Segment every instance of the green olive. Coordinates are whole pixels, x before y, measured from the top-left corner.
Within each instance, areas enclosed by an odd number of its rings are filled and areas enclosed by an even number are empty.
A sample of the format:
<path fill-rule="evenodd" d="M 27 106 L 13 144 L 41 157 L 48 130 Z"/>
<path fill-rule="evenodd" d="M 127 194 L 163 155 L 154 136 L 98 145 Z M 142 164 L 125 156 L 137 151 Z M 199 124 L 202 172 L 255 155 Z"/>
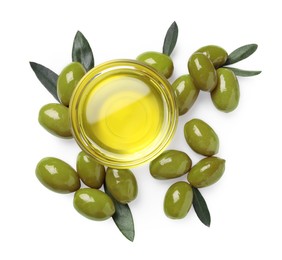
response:
<path fill-rule="evenodd" d="M 72 136 L 70 123 L 69 114 L 68 108 L 62 105 L 62 104 L 51 103 L 46 105 L 45 105 L 40 109 L 38 117 L 38 122 L 39 120 L 40 125 L 53 135 L 65 138 L 71 138 Z"/>
<path fill-rule="evenodd" d="M 191 148 L 191 149 L 200 154 L 207 156 L 211 156 L 217 153 L 219 148 L 219 140 L 217 135 L 213 129 L 206 123 L 203 121 L 199 119 L 192 119 L 185 124 L 184 128 L 184 132 L 185 138 L 188 144 Z"/>
<path fill-rule="evenodd" d="M 196 88 L 197 86 L 200 90 L 207 91 L 211 91 L 216 87 L 217 81 L 217 76 L 216 71 L 213 64 L 209 58 L 204 54 L 202 53 L 197 52 L 193 54 L 192 54 L 188 62 L 188 69 L 190 74 L 194 81 Z"/>
<path fill-rule="evenodd" d="M 199 52 L 205 54 L 212 62 L 215 68 L 218 68 L 224 65 L 228 57 L 227 51 L 222 48 L 222 47 L 214 45 L 207 45 L 197 50 L 196 52 Z"/>
<path fill-rule="evenodd" d="M 117 169 L 107 168 L 105 182 L 105 184 L 111 195 L 119 202 L 123 204 L 124 204 L 128 203 L 132 201 L 137 197 L 138 189 L 137 183 L 136 179 L 134 175 L 130 170 L 126 169 Z"/>
<path fill-rule="evenodd" d="M 235 110 L 238 105 L 240 96 L 240 92 L 239 85 L 236 75 L 230 69 L 224 68 L 219 68 L 217 71 L 218 78 L 218 82 L 216 88 L 211 92 L 211 96 L 213 103 L 216 107 L 218 109 L 225 112 L 230 112 L 234 110 Z"/>
<path fill-rule="evenodd" d="M 38 179 L 44 186 L 53 191 L 60 193 L 70 193 L 75 191 L 80 188 L 80 181 L 78 175 L 74 169 L 70 165 L 63 161 L 59 159 L 51 157 L 46 157 L 41 160 L 37 165 L 36 170 L 36 175 Z"/>
<path fill-rule="evenodd" d="M 68 106 L 72 95 L 73 91 L 80 80 L 85 74 L 85 70 L 83 66 L 83 65 L 78 62 L 72 62 L 67 66 L 63 69 L 58 78 L 57 83 L 57 93 L 60 100 L 63 105 Z"/>
<path fill-rule="evenodd" d="M 183 75 L 176 79 L 172 85 L 176 98 L 176 99 L 178 106 L 179 111 L 179 115 L 182 115 L 186 113 L 192 106 L 196 100 L 198 96 L 199 92 L 199 90 L 194 84 L 192 77 L 189 75 Z"/>
<path fill-rule="evenodd" d="M 77 191 L 76 192 L 74 196 L 73 204 L 76 210 L 82 215 L 90 219 L 95 220 L 105 220 L 111 217 L 115 212 L 115 207 L 113 202 L 111 198 L 105 193 L 97 189 L 88 188 L 84 188 Z"/>
<path fill-rule="evenodd" d="M 136 59 L 139 61 L 144 62 L 149 65 L 156 69 L 156 70 L 167 78 L 168 78 L 172 75 L 173 71 L 174 68 L 172 59 L 167 55 L 162 53 L 149 51 L 151 52 L 145 52 L 139 55 Z"/>
<path fill-rule="evenodd" d="M 205 187 L 211 185 L 215 183 L 220 179 L 224 172 L 225 168 L 225 160 L 217 157 L 209 157 L 201 160 L 195 165 L 193 166 L 188 174 L 187 178 L 190 184 L 195 187 L 198 188 Z"/>
<path fill-rule="evenodd" d="M 180 151 L 174 150 L 169 150 L 165 151 L 151 162 L 150 165 L 150 172 L 153 177 L 157 179 L 170 179 L 179 177 L 183 175 L 189 171 L 191 167 L 192 163 L 192 162 L 189 156 L 185 153 Z"/>
<path fill-rule="evenodd" d="M 100 164 L 90 156 L 83 151 L 82 151 L 78 154 L 77 159 L 77 161 L 76 166 L 79 176 L 84 184 L 92 188 L 94 188 L 98 189 L 103 185 L 105 177 L 105 170 L 104 166 Z"/>
<path fill-rule="evenodd" d="M 180 219 L 185 217 L 191 207 L 193 199 L 193 191 L 191 185 L 186 182 L 182 181 L 179 181 L 170 186 L 165 195 L 164 204 L 164 211 L 167 217 L 174 219 Z"/>

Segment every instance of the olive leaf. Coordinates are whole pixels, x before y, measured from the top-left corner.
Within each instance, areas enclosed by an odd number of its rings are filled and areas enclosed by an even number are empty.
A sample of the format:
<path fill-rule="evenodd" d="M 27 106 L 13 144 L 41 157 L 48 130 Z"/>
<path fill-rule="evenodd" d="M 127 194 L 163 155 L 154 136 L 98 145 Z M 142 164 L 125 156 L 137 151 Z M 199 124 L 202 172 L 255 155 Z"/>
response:
<path fill-rule="evenodd" d="M 104 186 L 105 191 L 111 198 L 115 206 L 115 212 L 113 216 L 112 217 L 116 225 L 121 232 L 126 238 L 132 242 L 133 242 L 135 234 L 133 217 L 130 209 L 128 205 L 129 204 L 122 204 L 115 200 L 108 190 L 105 184 Z"/>
<path fill-rule="evenodd" d="M 57 85 L 58 75 L 54 72 L 46 67 L 40 64 L 34 62 L 30 62 L 30 65 L 35 74 L 39 80 L 48 91 L 53 95 L 56 100 L 60 102 L 58 97 L 57 94 Z"/>
<path fill-rule="evenodd" d="M 234 64 L 235 63 L 247 58 L 248 57 L 253 54 L 256 50 L 258 46 L 257 44 L 247 44 L 249 45 L 245 45 L 238 48 L 228 55 L 227 61 L 226 61 L 224 65 Z"/>
<path fill-rule="evenodd" d="M 178 35 L 178 27 L 176 22 L 174 21 L 169 28 L 166 34 L 163 45 L 163 54 L 170 56 L 172 52 L 173 51 L 177 41 Z"/>
<path fill-rule="evenodd" d="M 86 71 L 88 71 L 94 67 L 94 58 L 91 47 L 90 46 L 87 40 L 84 36 L 80 31 L 77 31 L 73 42 L 72 55 L 72 61 L 80 62 L 84 67 Z"/>
<path fill-rule="evenodd" d="M 248 77 L 257 75 L 261 73 L 261 71 L 258 71 L 244 70 L 232 67 L 225 67 L 223 68 L 227 68 L 233 71 L 235 75 L 243 77 Z"/>
<path fill-rule="evenodd" d="M 198 217 L 204 225 L 208 226 L 209 228 L 211 220 L 211 219 L 209 211 L 206 203 L 205 200 L 198 189 L 194 187 L 192 187 L 193 191 L 193 206 Z"/>

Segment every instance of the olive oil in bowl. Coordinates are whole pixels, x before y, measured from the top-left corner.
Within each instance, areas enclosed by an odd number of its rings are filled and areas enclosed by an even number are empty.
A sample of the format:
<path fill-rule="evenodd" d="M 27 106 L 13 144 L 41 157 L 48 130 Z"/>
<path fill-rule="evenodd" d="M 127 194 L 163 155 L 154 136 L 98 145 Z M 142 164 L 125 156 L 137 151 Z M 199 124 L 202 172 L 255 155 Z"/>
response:
<path fill-rule="evenodd" d="M 117 168 L 129 168 L 137 166 L 151 160 L 161 153 L 170 141 L 174 133 L 177 122 L 178 114 L 176 104 L 170 84 L 164 77 L 160 75 L 153 69 L 146 65 L 136 61 L 126 60 L 115 60 L 100 65 L 88 72 L 75 89 L 70 105 L 71 119 L 73 134 L 80 147 L 91 155 L 102 164 Z"/>

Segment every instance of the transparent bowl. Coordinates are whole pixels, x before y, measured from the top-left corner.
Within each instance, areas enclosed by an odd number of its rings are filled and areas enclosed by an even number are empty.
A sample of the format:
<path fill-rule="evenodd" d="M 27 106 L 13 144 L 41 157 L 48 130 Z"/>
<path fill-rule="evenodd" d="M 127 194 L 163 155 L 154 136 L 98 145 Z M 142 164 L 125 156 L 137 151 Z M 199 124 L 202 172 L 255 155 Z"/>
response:
<path fill-rule="evenodd" d="M 113 60 L 97 66 L 88 72 L 80 81 L 74 91 L 70 104 L 70 116 L 73 135 L 76 141 L 81 148 L 103 165 L 115 168 L 130 168 L 139 166 L 152 160 L 158 156 L 167 146 L 170 142 L 175 132 L 178 119 L 178 111 L 176 101 L 170 84 L 165 77 L 161 75 L 153 68 L 135 60 Z"/>

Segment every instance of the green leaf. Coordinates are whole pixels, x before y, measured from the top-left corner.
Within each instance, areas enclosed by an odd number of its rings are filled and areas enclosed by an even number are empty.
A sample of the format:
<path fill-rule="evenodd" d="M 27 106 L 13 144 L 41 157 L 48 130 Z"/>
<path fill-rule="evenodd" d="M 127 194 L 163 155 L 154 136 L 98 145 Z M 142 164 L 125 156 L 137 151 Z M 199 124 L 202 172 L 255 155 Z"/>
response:
<path fill-rule="evenodd" d="M 209 228 L 211 220 L 211 219 L 209 211 L 206 203 L 203 197 L 198 189 L 194 187 L 192 187 L 193 189 L 193 206 L 198 217 L 204 225 L 208 226 Z"/>
<path fill-rule="evenodd" d="M 114 203 L 115 207 L 115 213 L 112 217 L 116 225 L 121 232 L 126 238 L 132 242 L 133 242 L 135 234 L 133 217 L 130 209 L 128 205 L 126 204 L 122 204 L 115 200 L 110 193 L 107 188 L 105 184 L 104 186 L 105 192 L 111 197 Z"/>
<path fill-rule="evenodd" d="M 57 83 L 58 75 L 51 70 L 46 67 L 45 67 L 42 65 L 34 62 L 30 62 L 30 65 L 32 69 L 36 75 L 39 80 L 48 91 L 53 95 L 56 100 L 60 102 L 59 99 L 57 95 Z"/>
<path fill-rule="evenodd" d="M 87 40 L 84 36 L 80 31 L 77 31 L 73 42 L 72 55 L 72 61 L 80 62 L 84 67 L 86 71 L 88 71 L 94 67 L 94 57 L 90 46 Z"/>
<path fill-rule="evenodd" d="M 257 75 L 261 73 L 261 71 L 257 71 L 243 70 L 237 68 L 231 67 L 225 67 L 223 68 L 227 68 L 233 71 L 235 75 L 244 77 L 248 77 Z"/>
<path fill-rule="evenodd" d="M 224 65 L 234 64 L 235 63 L 247 58 L 248 57 L 253 54 L 256 50 L 258 46 L 257 44 L 247 44 L 249 45 L 245 45 L 238 48 L 228 55 L 228 57 L 226 62 Z"/>
<path fill-rule="evenodd" d="M 166 34 L 163 45 L 163 54 L 170 56 L 172 52 L 173 51 L 177 41 L 178 35 L 178 27 L 176 22 L 174 21 L 169 28 Z"/>

